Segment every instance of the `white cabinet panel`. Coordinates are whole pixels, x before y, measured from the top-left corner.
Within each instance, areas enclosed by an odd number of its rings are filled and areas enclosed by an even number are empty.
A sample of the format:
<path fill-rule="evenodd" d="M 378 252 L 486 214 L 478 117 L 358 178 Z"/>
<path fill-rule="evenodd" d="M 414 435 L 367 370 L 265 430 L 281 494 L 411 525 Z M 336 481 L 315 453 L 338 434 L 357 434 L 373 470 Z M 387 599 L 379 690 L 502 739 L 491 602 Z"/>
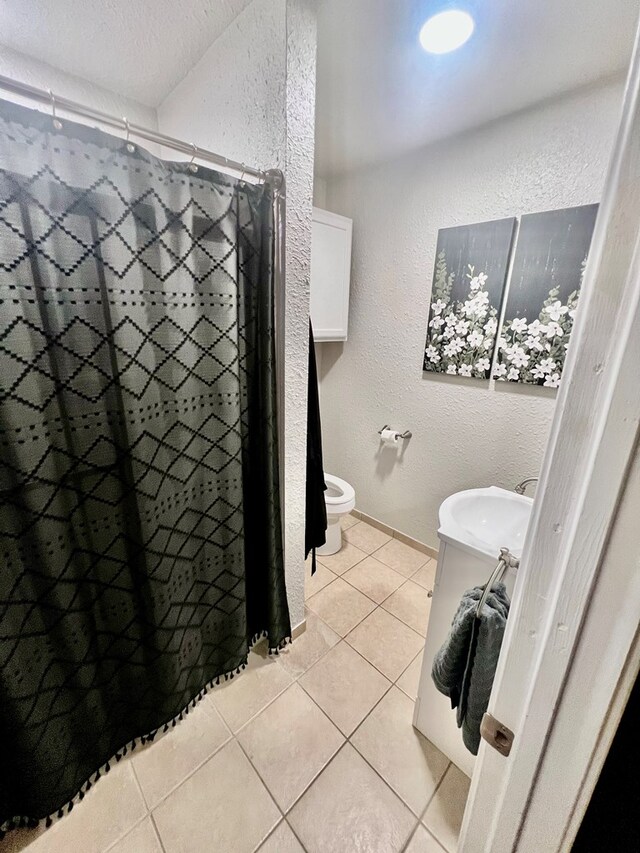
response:
<path fill-rule="evenodd" d="M 352 225 L 351 219 L 313 207 L 310 296 L 311 314 L 315 341 L 338 341 L 347 339 L 348 323 Z"/>

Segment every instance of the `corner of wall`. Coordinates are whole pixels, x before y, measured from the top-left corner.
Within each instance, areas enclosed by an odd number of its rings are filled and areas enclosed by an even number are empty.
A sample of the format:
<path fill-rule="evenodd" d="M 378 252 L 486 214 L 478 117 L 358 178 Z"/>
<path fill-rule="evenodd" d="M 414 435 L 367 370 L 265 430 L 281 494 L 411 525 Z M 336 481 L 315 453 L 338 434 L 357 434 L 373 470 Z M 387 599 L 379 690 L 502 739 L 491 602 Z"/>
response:
<path fill-rule="evenodd" d="M 316 39 L 316 18 L 313 0 L 287 0 L 286 155 L 286 259 L 285 264 L 286 286 L 285 332 L 286 338 L 285 363 L 285 474 L 286 492 L 285 507 L 286 577 L 292 624 L 296 625 L 304 619 L 304 583 L 305 575 L 304 552 L 306 444 L 309 291 L 311 250 L 311 222 L 313 197 L 315 97 Z"/>

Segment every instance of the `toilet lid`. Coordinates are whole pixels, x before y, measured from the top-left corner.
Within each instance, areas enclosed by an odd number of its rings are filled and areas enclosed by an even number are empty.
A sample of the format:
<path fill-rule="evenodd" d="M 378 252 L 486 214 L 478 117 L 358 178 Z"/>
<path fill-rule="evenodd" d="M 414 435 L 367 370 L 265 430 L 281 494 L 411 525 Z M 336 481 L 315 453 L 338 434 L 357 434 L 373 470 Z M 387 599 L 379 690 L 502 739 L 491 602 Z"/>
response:
<path fill-rule="evenodd" d="M 355 492 L 352 486 L 348 483 L 340 478 L 325 472 L 324 476 L 327 489 L 325 492 L 325 500 L 327 505 L 338 505 L 346 503 L 355 499 Z"/>

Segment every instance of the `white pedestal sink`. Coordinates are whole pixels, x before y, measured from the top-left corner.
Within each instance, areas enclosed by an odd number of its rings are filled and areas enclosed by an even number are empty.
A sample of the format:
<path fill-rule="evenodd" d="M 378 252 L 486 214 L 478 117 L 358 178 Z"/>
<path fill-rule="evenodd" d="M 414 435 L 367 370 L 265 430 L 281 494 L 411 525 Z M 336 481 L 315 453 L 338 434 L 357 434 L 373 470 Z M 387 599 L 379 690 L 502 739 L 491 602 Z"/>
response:
<path fill-rule="evenodd" d="M 434 656 L 446 639 L 453 618 L 465 589 L 485 584 L 498 560 L 501 547 L 507 547 L 515 557 L 520 557 L 530 517 L 533 499 L 496 487 L 460 491 L 446 499 L 440 507 L 438 535 L 441 541 L 420 681 L 414 716 L 414 725 L 464 772 L 471 777 L 475 759 L 465 748 L 448 699 L 437 691 L 431 679 L 431 669 Z M 511 569 L 503 578 L 509 592 L 513 592 L 515 570 Z"/>

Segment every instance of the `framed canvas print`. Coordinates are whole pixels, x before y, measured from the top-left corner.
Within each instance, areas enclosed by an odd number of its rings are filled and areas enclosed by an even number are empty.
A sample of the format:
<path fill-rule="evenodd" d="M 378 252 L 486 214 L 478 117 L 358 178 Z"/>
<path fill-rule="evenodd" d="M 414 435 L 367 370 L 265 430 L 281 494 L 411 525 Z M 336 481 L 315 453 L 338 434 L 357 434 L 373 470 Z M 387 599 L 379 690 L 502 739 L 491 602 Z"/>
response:
<path fill-rule="evenodd" d="M 485 379 L 489 377 L 515 225 L 515 217 L 442 229 L 438 233 L 435 266 L 423 364 L 424 371 Z"/>
<path fill-rule="evenodd" d="M 525 215 L 521 219 L 493 376 L 497 380 L 530 383 L 551 387 L 559 387 L 597 212 L 598 204 Z"/>

